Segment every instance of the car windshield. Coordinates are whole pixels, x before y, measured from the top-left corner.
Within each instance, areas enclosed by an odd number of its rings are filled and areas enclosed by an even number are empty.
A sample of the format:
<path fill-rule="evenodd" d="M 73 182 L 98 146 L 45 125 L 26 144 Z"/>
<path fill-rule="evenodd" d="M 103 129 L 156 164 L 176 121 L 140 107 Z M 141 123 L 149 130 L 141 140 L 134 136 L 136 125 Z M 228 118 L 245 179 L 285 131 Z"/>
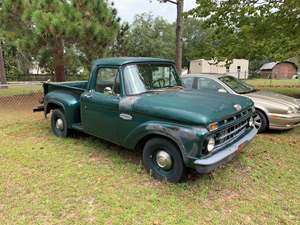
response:
<path fill-rule="evenodd" d="M 151 92 L 156 91 L 163 91 L 163 89 L 181 86 L 181 82 L 177 75 L 176 71 L 173 65 L 167 64 L 153 64 L 133 64 L 127 65 L 124 69 L 124 76 L 126 95 L 134 95 Z"/>
<path fill-rule="evenodd" d="M 256 91 L 254 87 L 246 83 L 231 76 L 224 76 L 219 78 L 219 80 L 220 80 L 224 83 L 234 91 L 239 94 L 243 94 L 252 92 Z"/>

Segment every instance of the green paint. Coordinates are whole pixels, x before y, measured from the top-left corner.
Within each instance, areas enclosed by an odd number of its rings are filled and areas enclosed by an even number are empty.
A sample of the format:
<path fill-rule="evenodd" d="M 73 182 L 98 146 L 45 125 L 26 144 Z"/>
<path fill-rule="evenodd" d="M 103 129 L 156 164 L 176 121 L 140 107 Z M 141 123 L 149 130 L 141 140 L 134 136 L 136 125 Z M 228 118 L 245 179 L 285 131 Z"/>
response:
<path fill-rule="evenodd" d="M 202 152 L 206 137 L 211 134 L 207 129 L 208 125 L 213 122 L 220 122 L 227 118 L 231 117 L 238 113 L 232 105 L 239 104 L 243 110 L 251 108 L 253 104 L 248 98 L 226 94 L 201 92 L 188 90 L 183 90 L 179 88 L 173 89 L 166 89 L 160 92 L 148 93 L 132 96 L 126 96 L 124 89 L 124 78 L 123 70 L 125 65 L 132 64 L 146 64 L 175 65 L 172 61 L 150 58 L 109 58 L 93 61 L 89 82 L 67 82 L 59 84 L 45 83 L 44 88 L 45 96 L 44 100 L 45 108 L 48 109 L 55 104 L 62 108 L 66 115 L 69 128 L 76 128 L 80 123 L 80 128 L 85 132 L 92 135 L 109 141 L 130 149 L 135 149 L 138 143 L 149 136 L 154 135 L 160 135 L 168 138 L 174 141 L 178 146 L 182 153 L 184 161 L 187 166 L 193 167 L 193 160 L 203 157 Z M 99 92 L 91 91 L 95 86 L 97 71 L 103 67 L 111 67 L 118 68 L 120 79 L 120 96 L 109 96 Z M 177 83 L 181 84 L 180 77 L 176 74 Z M 237 123 L 244 118 L 240 118 L 231 123 Z M 229 124 L 224 125 L 219 125 L 224 127 Z"/>

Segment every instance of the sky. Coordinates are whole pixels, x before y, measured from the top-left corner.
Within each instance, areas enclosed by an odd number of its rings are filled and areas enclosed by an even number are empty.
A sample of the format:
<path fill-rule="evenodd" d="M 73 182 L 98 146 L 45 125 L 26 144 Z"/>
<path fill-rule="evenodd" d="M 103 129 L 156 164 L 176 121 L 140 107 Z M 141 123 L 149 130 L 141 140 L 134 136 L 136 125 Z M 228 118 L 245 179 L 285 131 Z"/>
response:
<path fill-rule="evenodd" d="M 151 13 L 155 16 L 160 16 L 167 20 L 173 23 L 176 19 L 176 5 L 169 3 L 160 3 L 156 0 L 143 0 L 109 0 L 114 2 L 115 6 L 118 11 L 118 16 L 121 17 L 122 21 L 125 21 L 130 23 L 134 20 L 134 16 L 145 12 Z M 184 6 L 184 10 L 186 11 L 196 6 L 196 0 L 185 0 Z"/>

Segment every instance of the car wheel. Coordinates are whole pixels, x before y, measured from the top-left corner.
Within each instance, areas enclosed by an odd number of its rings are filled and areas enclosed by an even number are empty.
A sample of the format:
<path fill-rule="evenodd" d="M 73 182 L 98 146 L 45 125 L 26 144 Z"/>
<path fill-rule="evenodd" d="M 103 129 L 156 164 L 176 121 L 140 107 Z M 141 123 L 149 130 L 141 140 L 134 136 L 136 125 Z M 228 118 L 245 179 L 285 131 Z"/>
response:
<path fill-rule="evenodd" d="M 60 109 L 56 109 L 52 111 L 51 120 L 51 124 L 52 132 L 53 132 L 55 136 L 60 137 L 67 137 L 69 134 L 69 130 L 67 127 L 67 122 L 64 114 Z"/>
<path fill-rule="evenodd" d="M 268 121 L 265 115 L 261 111 L 257 110 L 256 111 L 254 117 L 254 125 L 257 130 L 258 128 L 258 133 L 262 133 L 263 132 L 268 128 Z"/>
<path fill-rule="evenodd" d="M 148 141 L 145 145 L 143 151 L 143 162 L 146 169 L 154 178 L 161 180 L 166 180 L 175 183 L 180 181 L 185 176 L 186 170 L 181 154 L 177 146 L 172 142 L 166 139 L 162 138 L 153 138 Z"/>

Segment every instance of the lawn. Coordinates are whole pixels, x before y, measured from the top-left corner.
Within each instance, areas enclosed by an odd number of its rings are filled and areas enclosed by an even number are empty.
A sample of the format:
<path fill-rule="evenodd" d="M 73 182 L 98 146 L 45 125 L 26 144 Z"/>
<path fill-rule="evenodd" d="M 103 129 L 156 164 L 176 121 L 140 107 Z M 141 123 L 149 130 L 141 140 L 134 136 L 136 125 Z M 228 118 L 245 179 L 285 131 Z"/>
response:
<path fill-rule="evenodd" d="M 78 134 L 75 138 L 61 139 L 52 136 L 49 126 L 49 120 L 44 119 L 42 113 L 31 114 L 31 109 L 35 103 L 24 107 L 0 107 L 0 212 L 1 224 L 147 224 L 151 225 L 170 224 L 299 224 L 300 218 L 300 128 L 285 132 L 271 132 L 260 135 L 232 162 L 208 175 L 199 175 L 192 173 L 184 183 L 176 184 L 155 181 L 142 169 L 140 154 L 129 151 L 92 137 Z"/>
<path fill-rule="evenodd" d="M 266 87 L 267 86 L 276 87 L 280 86 L 281 87 L 300 87 L 300 80 L 294 79 L 295 80 L 289 79 L 281 80 L 259 79 L 249 79 L 251 80 L 247 80 L 247 84 L 248 83 L 255 86 L 259 87 L 260 86 Z"/>
<path fill-rule="evenodd" d="M 8 96 L 25 95 L 30 95 L 39 92 L 43 91 L 42 90 L 42 84 L 32 84 L 28 83 L 30 84 L 25 84 L 11 85 L 7 86 L 9 87 L 4 88 L 0 88 L 0 97 L 4 96 Z"/>
<path fill-rule="evenodd" d="M 257 89 L 265 91 L 271 91 L 298 98 L 300 98 L 300 80 L 278 80 L 260 79 L 255 79 L 251 80 L 247 80 L 246 82 L 256 87 Z"/>

